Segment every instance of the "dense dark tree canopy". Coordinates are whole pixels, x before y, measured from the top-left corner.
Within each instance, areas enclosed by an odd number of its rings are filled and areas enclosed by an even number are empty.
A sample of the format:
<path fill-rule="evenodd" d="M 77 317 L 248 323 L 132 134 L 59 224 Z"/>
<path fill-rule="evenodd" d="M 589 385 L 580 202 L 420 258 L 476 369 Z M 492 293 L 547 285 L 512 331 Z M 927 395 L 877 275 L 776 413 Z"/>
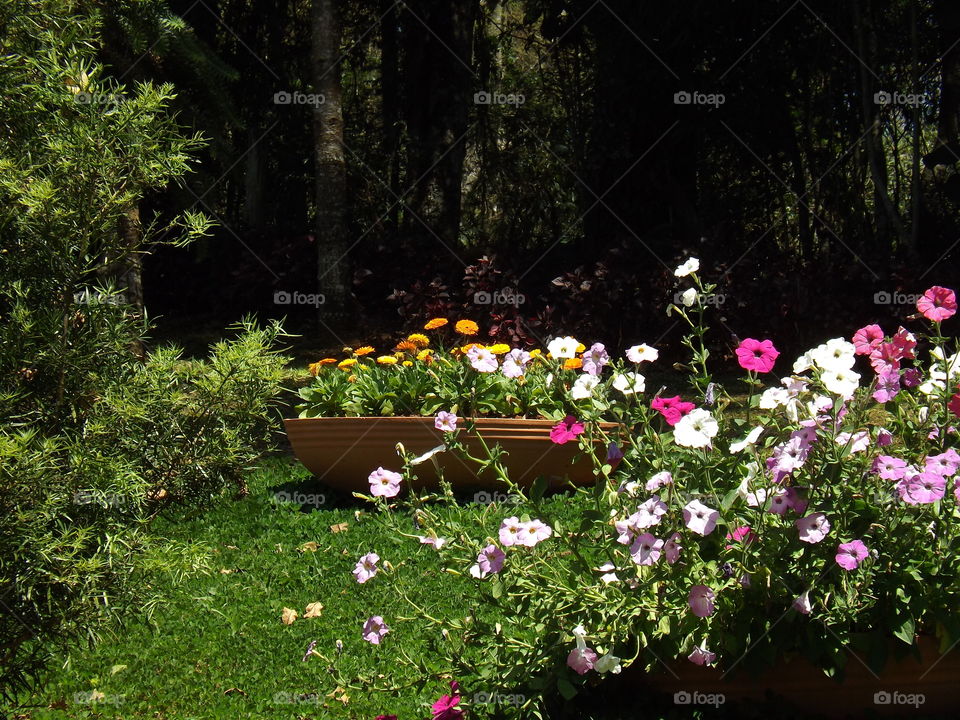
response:
<path fill-rule="evenodd" d="M 221 320 L 249 311 L 317 318 L 314 307 L 274 304 L 274 293 L 334 291 L 318 315 L 332 345 L 397 324 L 396 310 L 412 322 L 432 312 L 455 311 L 483 320 L 502 336 L 533 339 L 564 329 L 618 343 L 623 337 L 655 339 L 671 327 L 662 309 L 674 265 L 689 253 L 699 257 L 725 290 L 723 337 L 787 330 L 794 336 L 860 320 L 892 320 L 910 311 L 884 298 L 956 281 L 957 205 L 960 200 L 960 14 L 947 0 L 664 2 L 561 0 L 318 2 L 264 0 L 203 3 L 132 1 L 113 5 L 106 26 L 115 37 L 107 61 L 120 77 L 172 80 L 179 90 L 182 116 L 213 142 L 188 191 L 151 198 L 149 212 L 171 213 L 187 205 L 203 209 L 221 223 L 213 238 L 187 251 L 166 250 L 145 261 L 146 304 L 174 319 L 205 313 Z M 506 289 L 522 294 L 525 302 L 474 304 L 474 293 Z M 317 69 L 319 43 L 337 42 L 338 50 Z M 189 289 L 172 288 L 169 277 L 195 277 Z M 317 131 L 338 117 L 343 129 L 331 134 Z"/>

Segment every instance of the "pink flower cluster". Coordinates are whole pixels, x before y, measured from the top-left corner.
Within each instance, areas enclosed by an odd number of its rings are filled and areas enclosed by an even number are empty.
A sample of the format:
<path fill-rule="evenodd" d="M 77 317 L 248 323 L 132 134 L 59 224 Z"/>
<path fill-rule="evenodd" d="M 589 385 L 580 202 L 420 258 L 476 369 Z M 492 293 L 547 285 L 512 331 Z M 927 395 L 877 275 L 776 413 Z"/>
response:
<path fill-rule="evenodd" d="M 552 536 L 552 528 L 538 519 L 522 523 L 515 515 L 502 521 L 499 531 L 499 537 L 501 544 L 507 547 L 516 546 L 534 547 L 540 542 Z"/>
<path fill-rule="evenodd" d="M 666 398 L 656 397 L 651 403 L 651 408 L 661 414 L 669 426 L 674 426 L 686 415 L 696 408 L 695 403 L 682 401 L 679 395 L 671 398 Z"/>

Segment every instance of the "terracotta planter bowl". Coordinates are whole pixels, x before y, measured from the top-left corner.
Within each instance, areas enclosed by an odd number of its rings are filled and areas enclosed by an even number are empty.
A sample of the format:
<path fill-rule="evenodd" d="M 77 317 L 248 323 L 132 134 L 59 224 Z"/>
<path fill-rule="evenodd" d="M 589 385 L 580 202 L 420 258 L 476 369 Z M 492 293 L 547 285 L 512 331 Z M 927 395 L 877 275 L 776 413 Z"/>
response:
<path fill-rule="evenodd" d="M 848 653 L 845 676 L 842 682 L 829 678 L 818 668 L 803 658 L 784 659 L 766 671 L 758 674 L 734 669 L 725 676 L 722 669 L 697 666 L 684 659 L 669 664 L 669 670 L 654 674 L 639 674 L 638 680 L 649 687 L 674 696 L 674 700 L 683 704 L 684 699 L 703 701 L 705 696 L 723 693 L 727 702 L 738 700 L 762 701 L 769 695 L 785 699 L 798 706 L 828 717 L 862 717 L 868 710 L 880 715 L 893 714 L 905 716 L 928 713 L 937 713 L 960 708 L 957 685 L 960 674 L 960 649 L 955 648 L 941 656 L 936 638 L 920 635 L 916 645 L 923 659 L 919 661 L 911 654 L 897 660 L 891 653 L 882 671 L 876 675 L 867 667 L 865 659 L 852 651 Z"/>
<path fill-rule="evenodd" d="M 443 433 L 435 429 L 433 417 L 348 417 L 344 418 L 300 418 L 284 420 L 288 437 L 297 458 L 325 484 L 348 492 L 369 490 L 367 476 L 378 467 L 399 470 L 402 465 L 396 449 L 398 441 L 408 451 L 419 455 L 443 443 Z M 476 420 L 476 429 L 490 448 L 498 443 L 508 454 L 503 457 L 511 478 L 517 485 L 528 486 L 540 475 L 548 476 L 553 487 L 561 485 L 566 477 L 578 484 L 593 483 L 591 458 L 582 455 L 574 465 L 574 457 L 580 452 L 578 443 L 554 444 L 549 437 L 554 421 L 544 420 L 488 418 Z M 440 453 L 436 457 L 444 471 L 445 478 L 455 485 L 467 487 L 492 486 L 496 478 L 490 473 L 478 478 L 475 466 L 452 453 Z M 421 486 L 429 486 L 438 482 L 432 462 L 428 461 L 416 467 Z M 477 439 L 467 436 L 466 441 L 472 456 L 484 458 L 482 447 Z M 612 423 L 603 423 L 604 429 L 610 431 L 617 426 Z M 598 443 L 597 453 L 606 449 Z"/>

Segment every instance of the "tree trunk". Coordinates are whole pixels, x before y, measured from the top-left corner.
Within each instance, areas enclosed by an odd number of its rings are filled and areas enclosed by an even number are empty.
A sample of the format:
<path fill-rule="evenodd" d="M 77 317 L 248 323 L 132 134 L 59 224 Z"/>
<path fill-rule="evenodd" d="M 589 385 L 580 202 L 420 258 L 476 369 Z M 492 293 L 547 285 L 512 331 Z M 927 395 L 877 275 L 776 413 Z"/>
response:
<path fill-rule="evenodd" d="M 353 303 L 350 280 L 351 276 L 348 259 L 349 245 L 346 197 L 346 166 L 343 142 L 344 134 L 340 74 L 341 53 L 340 49 L 341 31 L 337 0 L 314 0 L 312 8 L 312 73 L 315 92 L 323 95 L 325 101 L 314 108 L 314 132 L 316 179 L 316 233 L 318 241 L 318 286 L 326 301 L 320 309 L 320 323 L 333 327 L 343 326 L 352 313 Z"/>

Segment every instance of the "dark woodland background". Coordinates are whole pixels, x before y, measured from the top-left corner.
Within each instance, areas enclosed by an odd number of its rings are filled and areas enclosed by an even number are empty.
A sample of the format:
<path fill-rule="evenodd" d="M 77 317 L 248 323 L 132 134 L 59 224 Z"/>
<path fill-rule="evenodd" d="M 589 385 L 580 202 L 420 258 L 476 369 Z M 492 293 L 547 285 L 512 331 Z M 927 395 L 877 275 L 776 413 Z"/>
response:
<path fill-rule="evenodd" d="M 288 316 L 288 326 L 317 350 L 393 335 L 437 314 L 471 318 L 504 342 L 538 343 L 554 332 L 615 346 L 641 341 L 678 346 L 680 328 L 663 311 L 677 289 L 671 270 L 688 255 L 700 257 L 705 279 L 719 283 L 714 343 L 728 350 L 732 336 L 770 337 L 790 352 L 877 320 L 889 330 L 914 311 L 909 297 L 935 284 L 957 287 L 960 138 L 960 4 L 949 0 L 750 0 L 669 2 L 641 0 L 429 0 L 350 2 L 345 0 L 135 1 L 106 4 L 109 68 L 124 83 L 151 78 L 175 83 L 181 122 L 211 141 L 188 185 L 144 201 L 140 217 L 199 208 L 219 222 L 212 236 L 188 249 L 164 248 L 142 258 L 143 299 L 162 336 L 187 340 L 253 311 L 262 317 Z M 294 293 L 325 295 L 323 306 L 276 304 Z"/>

